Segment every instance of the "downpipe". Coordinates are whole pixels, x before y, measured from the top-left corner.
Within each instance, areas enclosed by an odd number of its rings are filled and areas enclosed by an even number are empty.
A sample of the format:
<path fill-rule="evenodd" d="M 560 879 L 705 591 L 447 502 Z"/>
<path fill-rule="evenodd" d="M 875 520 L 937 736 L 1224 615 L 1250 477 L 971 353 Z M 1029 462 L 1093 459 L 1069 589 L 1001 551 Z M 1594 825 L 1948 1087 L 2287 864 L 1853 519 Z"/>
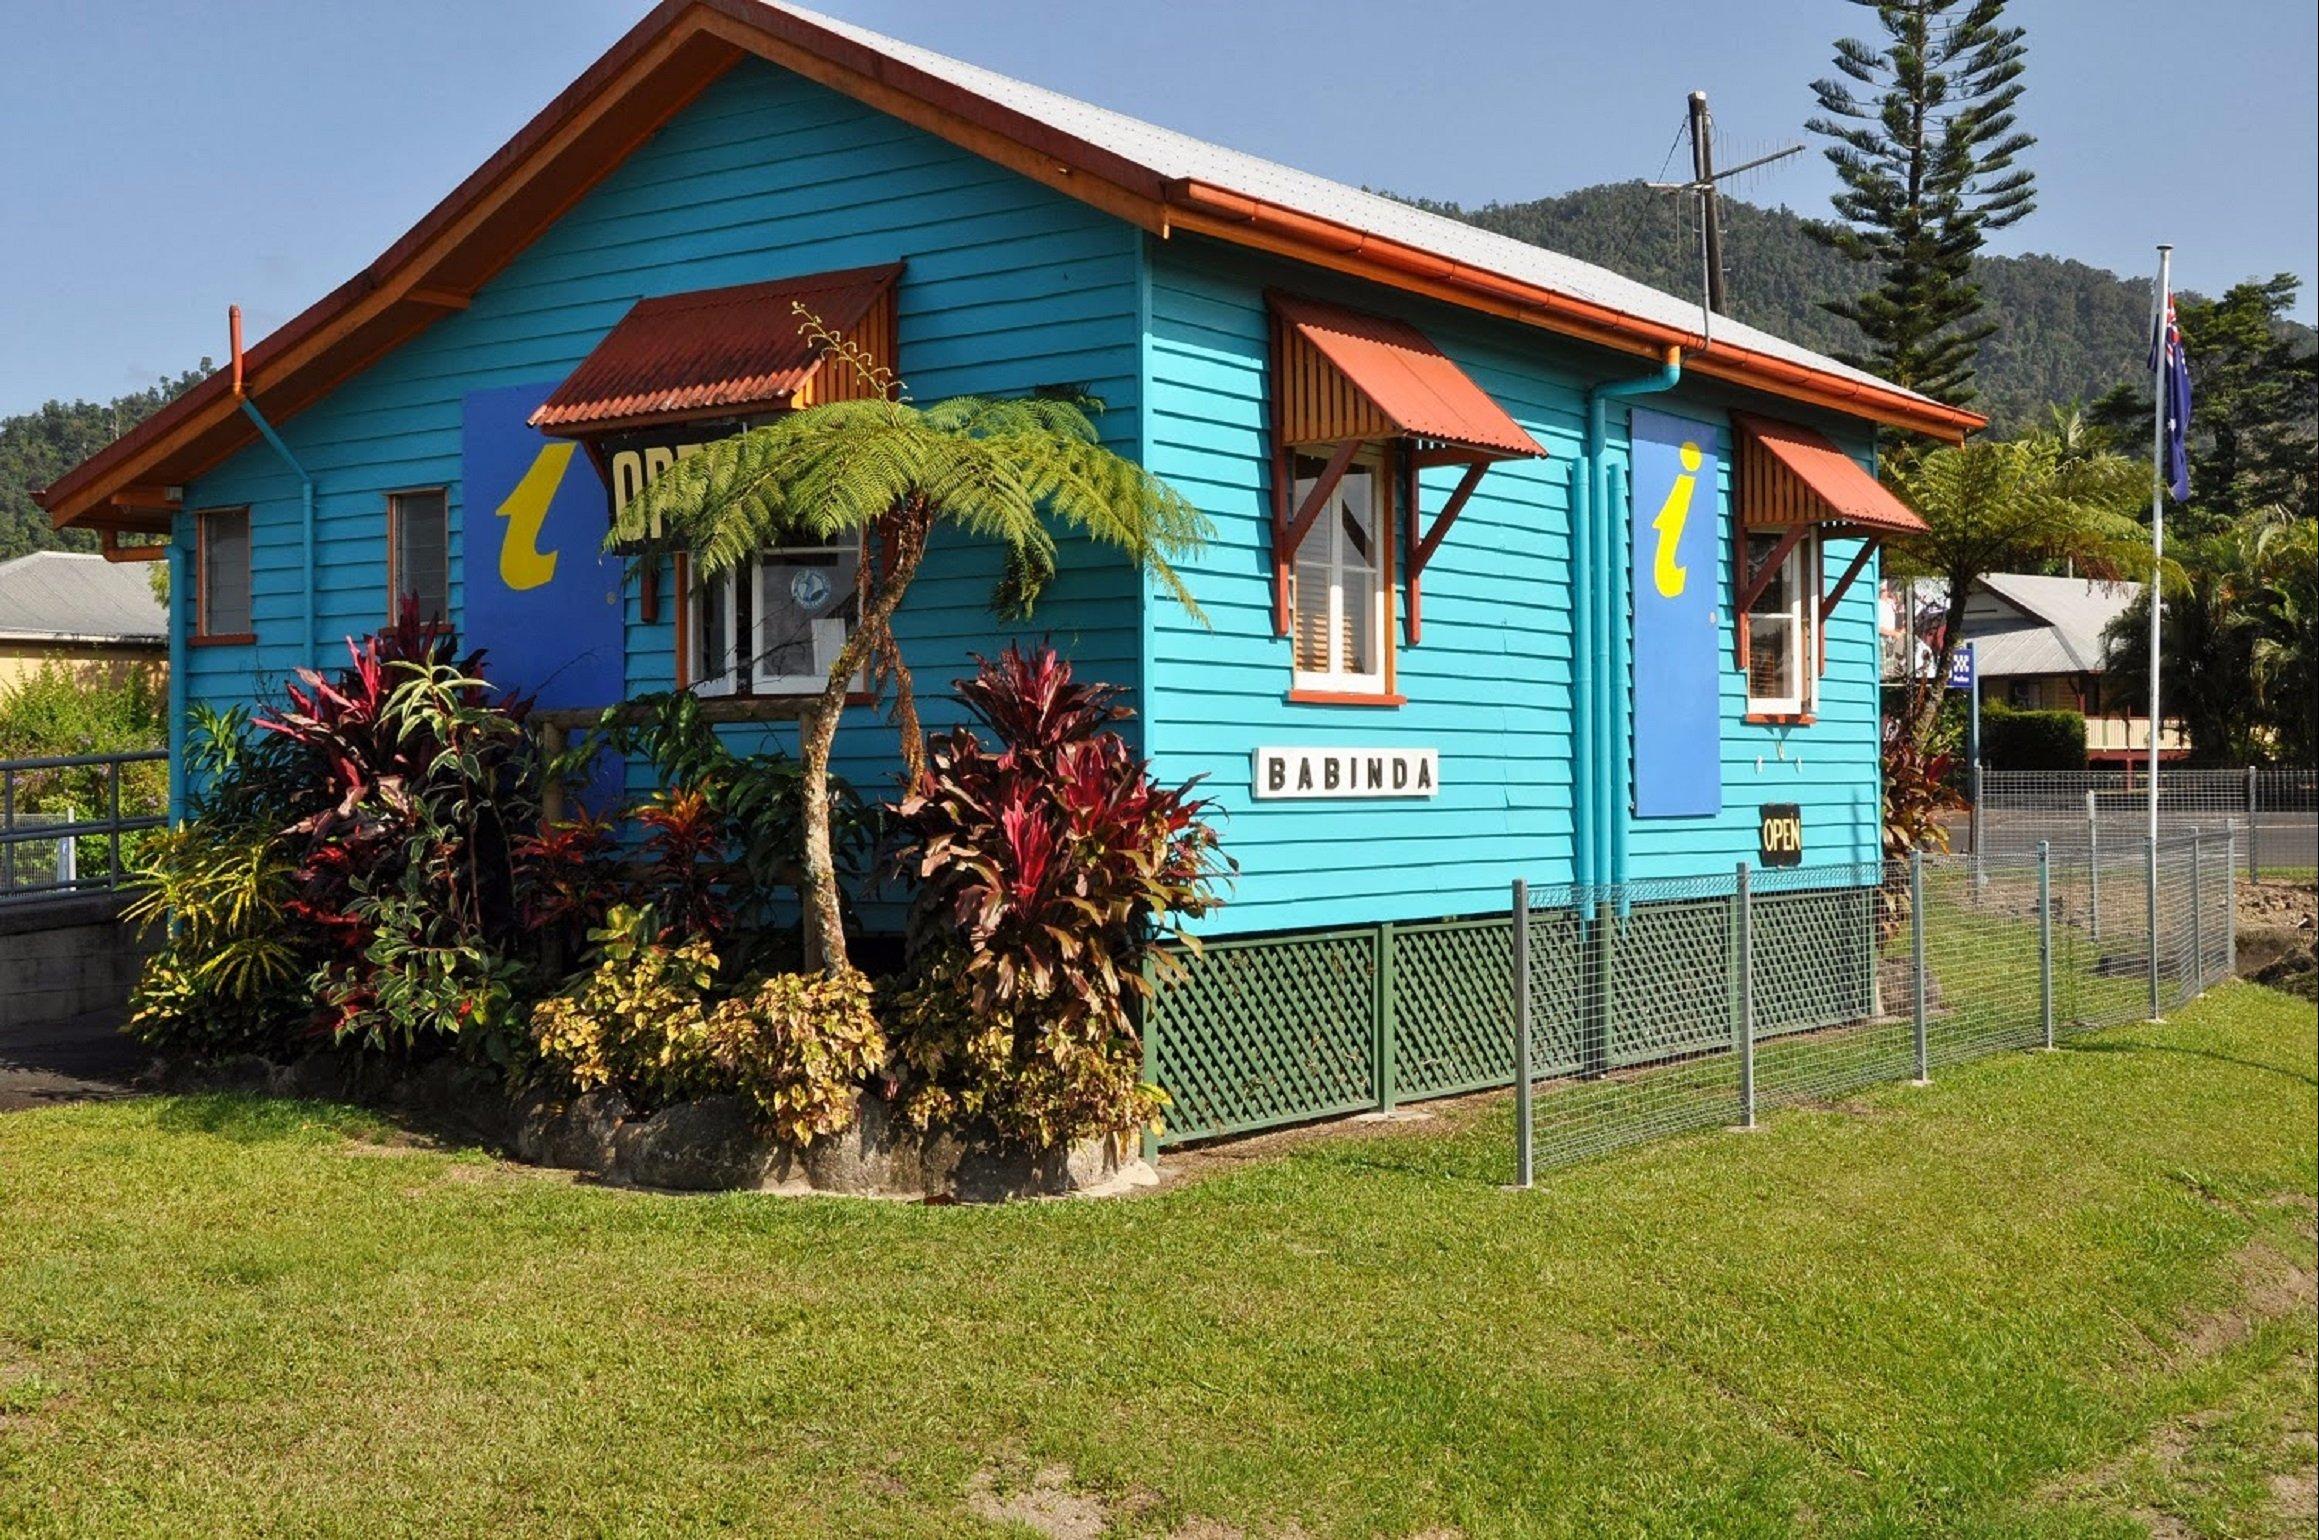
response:
<path fill-rule="evenodd" d="M 1592 867 L 1604 881 L 1616 884 L 1627 878 L 1630 764 L 1625 738 L 1629 716 L 1627 672 L 1627 620 L 1631 571 L 1617 537 L 1626 527 L 1612 496 L 1607 458 L 1609 402 L 1658 394 L 1675 387 L 1682 378 L 1682 349 L 1670 346 L 1659 369 L 1650 375 L 1598 385 L 1588 391 L 1585 456 L 1589 472 L 1587 565 L 1593 578 L 1590 634 L 1585 651 L 1588 670 L 1593 674 L 1589 800 L 1594 808 Z"/>
<path fill-rule="evenodd" d="M 317 609 L 315 575 L 316 547 L 316 486 L 313 478 L 246 392 L 241 308 L 229 306 L 232 394 L 263 439 L 301 483 L 301 535 L 303 582 L 303 632 L 298 650 L 306 668 L 316 667 Z"/>

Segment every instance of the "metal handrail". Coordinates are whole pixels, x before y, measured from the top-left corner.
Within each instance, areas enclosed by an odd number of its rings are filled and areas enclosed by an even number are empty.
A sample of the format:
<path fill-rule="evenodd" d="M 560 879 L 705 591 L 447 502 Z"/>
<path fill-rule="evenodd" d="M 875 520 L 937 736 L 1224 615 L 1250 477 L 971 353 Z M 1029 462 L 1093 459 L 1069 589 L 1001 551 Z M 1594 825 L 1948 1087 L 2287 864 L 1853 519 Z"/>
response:
<path fill-rule="evenodd" d="M 122 766 L 168 761 L 166 750 L 140 750 L 109 754 L 52 756 L 0 761 L 0 906 L 119 888 L 124 877 L 122 836 L 166 827 L 167 817 L 159 814 L 123 815 L 121 782 Z M 68 811 L 64 824 L 23 825 L 16 808 L 18 777 L 24 774 L 89 769 L 105 770 L 105 815 L 81 820 Z M 68 843 L 75 857 L 68 877 L 60 855 L 57 880 L 21 884 L 17 879 L 17 847 L 38 844 L 61 845 Z M 83 877 L 77 856 L 84 840 L 103 840 L 108 855 L 101 874 Z"/>

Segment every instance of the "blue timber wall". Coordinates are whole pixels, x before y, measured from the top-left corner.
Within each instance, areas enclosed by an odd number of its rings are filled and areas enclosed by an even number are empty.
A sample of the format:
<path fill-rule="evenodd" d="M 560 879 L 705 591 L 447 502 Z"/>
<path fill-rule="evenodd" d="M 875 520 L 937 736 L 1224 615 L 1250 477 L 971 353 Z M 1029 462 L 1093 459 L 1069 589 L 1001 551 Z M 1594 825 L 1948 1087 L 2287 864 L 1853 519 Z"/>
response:
<path fill-rule="evenodd" d="M 832 92 L 755 60 L 719 80 L 452 315 L 279 428 L 318 482 L 317 653 L 325 667 L 345 661 L 342 638 L 374 630 L 387 614 L 384 496 L 397 488 L 449 486 L 455 621 L 465 520 L 459 482 L 462 395 L 484 387 L 561 380 L 640 297 L 902 260 L 900 366 L 918 400 L 1074 383 L 1105 398 L 1105 439 L 1128 453 L 1138 442 L 1140 239 L 1132 228 Z M 298 484 L 271 451 L 256 445 L 189 488 L 188 508 L 251 507 L 256 644 L 194 649 L 188 698 L 220 707 L 278 699 L 277 685 L 305 659 Z M 997 550 L 947 538 L 936 544 L 897 624 L 931 728 L 954 721 L 947 684 L 1006 640 L 985 604 L 1000 571 Z M 1117 555 L 1067 541 L 1057 576 L 1026 636 L 1051 636 L 1087 673 L 1134 688 L 1138 658 L 1135 573 Z M 885 795 L 896 766 L 891 733 L 871 711 L 855 710 L 838 737 L 838 768 L 868 795 Z M 630 592 L 627 679 L 632 694 L 673 683 L 673 605 L 647 627 Z M 742 742 L 786 729 L 737 732 Z"/>
<path fill-rule="evenodd" d="M 715 84 L 455 313 L 280 428 L 318 481 L 317 636 L 303 638 L 298 484 L 263 446 L 245 451 L 189 489 L 188 507 L 251 507 L 256 644 L 193 650 L 188 697 L 217 706 L 268 700 L 311 643 L 325 667 L 386 616 L 384 496 L 402 487 L 449 487 L 456 617 L 465 510 L 459 488 L 462 396 L 479 388 L 560 380 L 639 297 L 903 259 L 899 361 L 917 399 L 1075 383 L 1107 399 L 1104 436 L 1188 493 L 1217 523 L 1214 544 L 1187 566 L 1208 627 L 1141 585 L 1116 555 L 1067 542 L 1059 578 L 1025 637 L 1049 636 L 1088 673 L 1131 688 L 1161 777 L 1207 775 L 1243 878 L 1205 930 L 1222 934 L 1496 911 L 1516 874 L 1544 884 L 1570 876 L 1572 815 L 1569 472 L 1580 451 L 1586 386 L 1643 372 L 1641 362 L 1190 239 L 1163 242 L 774 67 L 751 61 Z M 1424 643 L 1399 647 L 1400 709 L 1288 705 L 1288 643 L 1272 635 L 1264 418 L 1267 283 L 1415 320 L 1550 450 L 1551 460 L 1498 465 L 1426 572 Z M 1802 802 L 1812 863 L 1874 858 L 1877 847 L 1876 652 L 1872 567 L 1831 624 L 1819 722 L 1791 729 L 1744 725 L 1741 676 L 1726 665 L 1720 737 L 1726 809 L 1720 818 L 1637 822 L 1630 840 L 1636 877 L 1721 873 L 1754 854 L 1758 803 Z M 897 623 L 933 728 L 953 720 L 946 683 L 1007 638 L 984 604 L 999 569 L 995 549 L 941 541 Z M 1435 746 L 1445 783 L 1433 802 L 1252 803 L 1247 756 L 1261 743 Z M 1867 436 L 1854 427 L 1705 384 L 1645 402 L 1716 424 L 1739 402 L 1817 423 L 1865 459 Z M 839 737 L 839 769 L 870 795 L 883 794 L 894 764 L 889 730 L 857 710 Z M 673 609 L 648 627 L 630 595 L 627 678 L 632 693 L 672 683 Z M 1612 454 L 1623 458 L 1625 409 L 1612 412 Z M 1427 508 L 1446 496 L 1446 476 L 1428 473 Z M 1834 542 L 1824 562 L 1839 573 L 1853 548 Z"/>
<path fill-rule="evenodd" d="M 1573 810 L 1570 472 L 1581 455 L 1587 387 L 1648 372 L 1644 363 L 1199 241 L 1151 244 L 1147 463 L 1210 513 L 1218 538 L 1193 564 L 1192 583 L 1213 630 L 1162 603 L 1148 606 L 1144 682 L 1154 767 L 1164 781 L 1202 773 L 1225 815 L 1224 844 L 1243 866 L 1233 899 L 1201 928 L 1212 936 L 1501 911 L 1514 876 L 1539 884 L 1571 881 Z M 1288 703 L 1289 643 L 1273 634 L 1264 399 L 1268 328 L 1261 293 L 1270 284 L 1413 320 L 1548 449 L 1551 459 L 1495 465 L 1424 573 L 1422 644 L 1396 626 L 1399 708 Z M 1733 660 L 1728 538 L 1717 541 L 1724 604 L 1719 738 L 1724 807 L 1719 817 L 1633 821 L 1630 872 L 1636 879 L 1725 873 L 1757 855 L 1757 807 L 1768 800 L 1802 804 L 1810 865 L 1876 860 L 1881 846 L 1874 565 L 1855 584 L 1830 623 L 1818 721 L 1798 728 L 1745 723 L 1744 681 Z M 1432 801 L 1256 802 L 1249 793 L 1249 755 L 1258 745 L 1431 747 L 1440 750 L 1442 789 Z M 1728 408 L 1742 404 L 1815 423 L 1866 463 L 1873 447 L 1860 427 L 1699 382 L 1639 403 L 1709 423 L 1720 447 L 1719 530 L 1730 527 Z M 1832 583 L 1858 549 L 1852 541 L 1827 541 L 1823 559 Z M 1626 406 L 1613 404 L 1609 435 L 1612 463 L 1625 461 Z M 1437 510 L 1457 474 L 1426 472 L 1422 506 Z"/>

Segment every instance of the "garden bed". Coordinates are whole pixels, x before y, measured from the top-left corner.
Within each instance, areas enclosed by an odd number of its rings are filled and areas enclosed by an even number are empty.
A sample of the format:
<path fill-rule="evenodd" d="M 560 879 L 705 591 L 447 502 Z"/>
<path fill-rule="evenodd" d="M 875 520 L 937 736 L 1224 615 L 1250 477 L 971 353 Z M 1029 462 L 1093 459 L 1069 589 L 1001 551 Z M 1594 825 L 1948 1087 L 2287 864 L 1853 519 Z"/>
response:
<path fill-rule="evenodd" d="M 600 1090 L 564 1097 L 537 1090 L 513 1096 L 454 1059 L 440 1058 L 411 1069 L 345 1049 L 324 1048 L 285 1064 L 249 1054 L 205 1062 L 160 1060 L 137 1081 L 140 1089 L 166 1093 L 241 1092 L 360 1104 L 454 1139 L 477 1141 L 524 1163 L 574 1171 L 614 1186 L 678 1192 L 745 1191 L 789 1195 L 823 1194 L 910 1201 L 977 1203 L 1060 1196 L 1116 1197 L 1158 1184 L 1159 1177 L 1132 1145 L 1110 1138 L 1085 1139 L 1067 1148 L 1037 1150 L 946 1128 L 916 1129 L 874 1093 L 862 1092 L 849 1128 L 801 1147 L 787 1146 L 767 1132 L 747 1097 L 715 1095 L 640 1112 L 619 1092 Z"/>

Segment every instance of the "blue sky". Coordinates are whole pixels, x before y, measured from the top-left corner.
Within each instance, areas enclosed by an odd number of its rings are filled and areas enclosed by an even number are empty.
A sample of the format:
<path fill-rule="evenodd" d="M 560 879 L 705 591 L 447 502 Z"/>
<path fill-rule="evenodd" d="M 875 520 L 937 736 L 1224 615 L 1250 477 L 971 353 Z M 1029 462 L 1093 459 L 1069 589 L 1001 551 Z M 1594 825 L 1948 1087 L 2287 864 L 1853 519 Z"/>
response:
<path fill-rule="evenodd" d="M 370 6 L 297 0 L 144 0 L 130 6 L 8 0 L 11 76 L 0 106 L 10 238 L 0 244 L 0 413 L 56 396 L 106 398 L 224 350 L 224 308 L 238 300 L 260 336 L 367 263 L 643 13 L 644 0 L 404 0 Z M 1625 0 L 1611 6 L 1532 0 L 1183 0 L 1141 5 L 1064 0 L 822 0 L 843 17 L 1166 125 L 1356 183 L 1471 202 L 1530 198 L 1607 180 L 1659 176 L 1691 88 L 1710 91 L 1725 164 L 1799 137 L 1833 40 L 1874 20 L 1844 0 Z M 1993 243 L 1996 251 L 2049 251 L 2135 274 L 2150 271 L 2154 241 L 2176 242 L 2178 284 L 2212 291 L 2240 277 L 2291 270 L 2307 283 L 2299 313 L 2310 320 L 2319 216 L 2318 8 L 2308 0 L 2229 0 L 2203 7 L 2143 0 L 2015 0 L 2032 45 L 2025 124 L 2040 136 L 2041 211 Z M 1753 200 L 1822 211 L 1831 180 L 1815 149 L 1735 189 Z"/>

